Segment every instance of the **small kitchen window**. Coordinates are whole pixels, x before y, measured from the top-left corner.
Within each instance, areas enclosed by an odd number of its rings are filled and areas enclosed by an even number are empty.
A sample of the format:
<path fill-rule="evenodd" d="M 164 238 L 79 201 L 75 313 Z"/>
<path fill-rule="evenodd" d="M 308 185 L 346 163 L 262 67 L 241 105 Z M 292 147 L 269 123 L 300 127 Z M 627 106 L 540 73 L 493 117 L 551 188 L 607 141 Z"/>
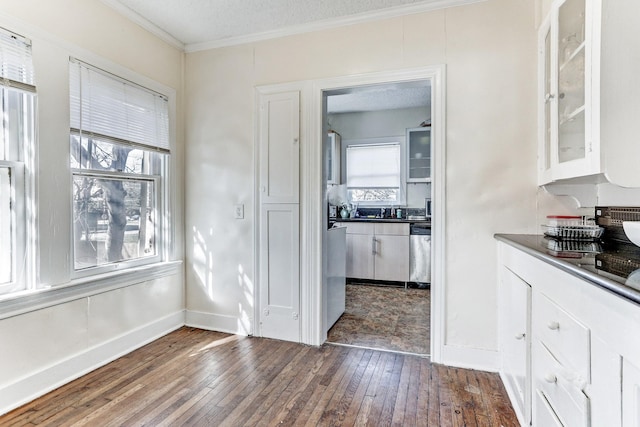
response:
<path fill-rule="evenodd" d="M 348 197 L 350 203 L 362 206 L 398 205 L 404 205 L 404 189 L 402 175 L 402 148 L 400 142 L 348 145 L 346 151 L 346 168 Z"/>

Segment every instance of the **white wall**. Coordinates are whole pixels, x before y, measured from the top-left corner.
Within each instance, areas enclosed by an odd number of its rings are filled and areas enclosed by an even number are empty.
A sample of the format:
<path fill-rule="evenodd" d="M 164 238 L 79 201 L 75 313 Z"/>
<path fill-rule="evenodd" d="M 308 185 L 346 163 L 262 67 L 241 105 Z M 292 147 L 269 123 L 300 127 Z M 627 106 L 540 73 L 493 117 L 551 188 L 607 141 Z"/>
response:
<path fill-rule="evenodd" d="M 447 257 L 446 330 L 445 342 L 451 349 L 496 351 L 496 266 L 494 232 L 533 232 L 536 215 L 536 12 L 535 3 L 525 1 L 491 0 L 482 3 L 254 43 L 188 54 L 186 64 L 186 118 L 187 138 L 186 169 L 187 277 L 187 309 L 203 314 L 211 326 L 241 324 L 240 316 L 251 312 L 255 278 L 253 233 L 254 225 L 254 86 L 442 64 L 447 66 L 446 253 Z M 246 219 L 233 220 L 233 203 L 245 203 Z"/>
<path fill-rule="evenodd" d="M 51 287 L 22 299 L 0 300 L 0 413 L 18 405 L 183 324 L 184 320 L 184 290 L 183 269 L 179 262 L 135 275 L 119 275 L 108 280 L 92 281 L 76 286 L 72 280 L 71 231 L 71 194 L 69 162 L 69 120 L 68 63 L 70 55 L 135 79 L 144 84 L 154 84 L 176 94 L 176 121 L 171 126 L 176 137 L 172 153 L 173 166 L 171 172 L 177 188 L 182 188 L 183 134 L 182 107 L 183 53 L 161 41 L 117 14 L 98 0 L 46 0 L 0 0 L 0 26 L 32 39 L 38 97 L 36 196 L 37 215 L 38 287 Z M 172 192 L 172 218 L 176 232 L 172 245 L 172 260 L 183 259 L 182 191 Z"/>

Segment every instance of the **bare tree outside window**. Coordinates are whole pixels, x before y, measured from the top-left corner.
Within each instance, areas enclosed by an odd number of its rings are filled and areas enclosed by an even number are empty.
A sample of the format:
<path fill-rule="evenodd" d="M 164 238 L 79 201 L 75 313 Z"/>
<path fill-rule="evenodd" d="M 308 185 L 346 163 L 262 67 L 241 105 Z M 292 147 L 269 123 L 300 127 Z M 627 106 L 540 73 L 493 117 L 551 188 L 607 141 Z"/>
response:
<path fill-rule="evenodd" d="M 136 148 L 100 141 L 90 138 L 81 139 L 79 135 L 71 135 L 72 167 L 85 173 L 74 174 L 73 187 L 74 213 L 74 240 L 76 268 L 83 268 L 155 255 L 155 219 L 154 180 L 143 176 L 151 173 L 153 158 L 161 155 Z M 101 172 L 92 174 L 90 171 Z"/>

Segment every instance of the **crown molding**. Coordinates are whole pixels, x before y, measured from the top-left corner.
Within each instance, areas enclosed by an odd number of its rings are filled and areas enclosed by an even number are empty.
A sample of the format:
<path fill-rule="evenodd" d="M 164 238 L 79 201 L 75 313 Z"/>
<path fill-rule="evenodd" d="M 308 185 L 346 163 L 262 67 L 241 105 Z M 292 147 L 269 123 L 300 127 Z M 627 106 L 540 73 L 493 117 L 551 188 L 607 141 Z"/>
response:
<path fill-rule="evenodd" d="M 100 0 L 100 1 L 113 9 L 128 19 L 167 43 L 185 52 L 185 44 L 174 37 L 156 25 L 152 23 L 142 16 L 124 5 L 117 0 Z"/>
<path fill-rule="evenodd" d="M 330 29 L 350 25 L 398 17 L 406 15 L 421 13 L 458 6 L 487 1 L 488 0 L 441 0 L 433 2 L 407 5 L 394 7 L 381 10 L 368 12 L 342 17 L 328 19 L 274 30 L 200 43 L 185 44 L 185 51 L 187 53 L 212 49 L 262 41 L 282 37 L 305 33 Z"/>
<path fill-rule="evenodd" d="M 432 2 L 400 6 L 342 17 L 334 18 L 257 33 L 198 43 L 185 44 L 121 3 L 117 0 L 100 0 L 105 4 L 109 6 L 130 20 L 171 45 L 188 53 L 236 45 L 258 42 L 281 37 L 330 29 L 350 25 L 398 17 L 406 15 L 421 13 L 486 1 L 488 0 L 440 0 Z"/>

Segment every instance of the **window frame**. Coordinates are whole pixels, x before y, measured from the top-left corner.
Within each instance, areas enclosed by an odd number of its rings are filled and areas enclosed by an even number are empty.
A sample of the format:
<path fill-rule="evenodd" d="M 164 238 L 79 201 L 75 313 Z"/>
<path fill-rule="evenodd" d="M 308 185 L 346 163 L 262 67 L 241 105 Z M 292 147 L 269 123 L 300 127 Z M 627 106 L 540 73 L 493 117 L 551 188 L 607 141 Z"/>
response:
<path fill-rule="evenodd" d="M 170 197 L 172 186 L 171 174 L 172 154 L 170 150 L 159 149 L 139 143 L 99 134 L 74 128 L 70 122 L 68 137 L 75 135 L 81 137 L 94 137 L 101 142 L 136 148 L 154 154 L 160 154 L 154 162 L 153 173 L 147 174 L 95 169 L 70 168 L 71 208 L 70 252 L 71 256 L 71 277 L 74 282 L 94 276 L 120 271 L 124 272 L 165 262 L 170 260 L 170 245 L 174 228 L 170 219 Z M 76 176 L 95 178 L 153 182 L 154 189 L 154 207 L 156 220 L 154 224 L 154 238 L 155 254 L 151 256 L 145 256 L 100 264 L 93 266 L 76 268 L 74 196 L 73 183 Z M 117 80 L 162 96 L 167 103 L 167 125 L 169 129 L 168 137 L 169 147 L 173 145 L 173 137 L 171 131 L 173 124 L 174 104 L 174 95 L 169 89 L 165 95 L 163 90 L 157 90 L 155 82 L 149 81 L 137 82 L 145 78 L 138 79 L 126 70 L 112 71 L 110 67 L 105 67 L 101 64 L 89 63 L 70 56 L 69 61 L 69 67 L 80 64 L 94 71 L 100 72 Z M 69 162 L 72 155 L 70 151 Z M 70 97 L 72 91 L 70 86 Z"/>
<path fill-rule="evenodd" d="M 344 173 L 348 202 L 350 204 L 356 204 L 360 207 L 365 208 L 369 207 L 373 208 L 395 206 L 406 206 L 407 200 L 406 163 L 406 135 L 400 135 L 396 136 L 344 140 L 343 140 L 345 167 Z M 348 167 L 348 150 L 349 146 L 370 146 L 391 145 L 398 144 L 400 148 L 399 161 L 400 174 L 399 193 L 399 198 L 395 201 L 386 200 L 382 201 L 376 201 L 356 202 L 352 201 L 349 187 L 348 186 L 348 178 L 349 174 Z"/>
<path fill-rule="evenodd" d="M 9 243 L 4 239 L 4 245 L 0 246 L 1 256 L 6 258 L 0 262 L 10 269 L 9 280 L 0 284 L 0 300 L 31 289 L 35 286 L 35 206 L 34 202 L 35 188 L 35 160 L 37 145 L 36 117 L 37 113 L 37 95 L 34 76 L 33 58 L 30 39 L 0 27 L 2 68 L 0 66 L 0 130 L 0 151 L 0 170 L 6 171 L 6 181 L 0 185 L 6 186 L 0 193 L 0 208 L 5 222 L 0 230 L 0 236 L 9 235 Z"/>

